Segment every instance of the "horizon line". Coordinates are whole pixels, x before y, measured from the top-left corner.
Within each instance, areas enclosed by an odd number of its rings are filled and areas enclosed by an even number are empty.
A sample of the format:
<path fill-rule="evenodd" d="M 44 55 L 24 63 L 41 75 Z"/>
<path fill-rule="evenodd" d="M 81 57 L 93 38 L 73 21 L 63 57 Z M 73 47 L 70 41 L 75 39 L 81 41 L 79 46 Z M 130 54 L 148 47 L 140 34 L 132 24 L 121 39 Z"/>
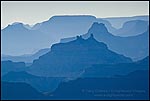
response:
<path fill-rule="evenodd" d="M 1 30 L 2 30 L 9 26 L 9 25 L 13 25 L 15 23 L 22 23 L 24 25 L 29 25 L 31 27 L 39 23 L 41 23 L 49 20 L 53 17 L 57 17 L 61 16 L 59 17 L 64 16 L 88 16 L 95 17 L 97 19 L 101 18 L 102 19 L 108 19 L 113 18 L 111 19 L 116 18 L 121 18 L 132 17 L 145 16 L 150 16 L 148 15 L 140 15 L 126 16 L 115 16 L 101 17 L 96 17 L 96 15 L 88 14 L 58 14 L 51 16 L 47 19 L 42 21 L 36 22 L 32 24 L 31 24 L 21 21 L 12 22 L 6 25 L 7 26 L 2 26 L 1 24 Z"/>

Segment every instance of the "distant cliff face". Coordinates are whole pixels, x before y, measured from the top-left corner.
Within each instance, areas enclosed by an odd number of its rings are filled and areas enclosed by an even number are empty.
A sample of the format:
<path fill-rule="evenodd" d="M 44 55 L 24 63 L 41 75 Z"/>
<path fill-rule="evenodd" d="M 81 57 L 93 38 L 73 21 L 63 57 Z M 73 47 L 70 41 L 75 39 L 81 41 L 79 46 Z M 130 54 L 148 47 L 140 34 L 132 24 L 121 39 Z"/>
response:
<path fill-rule="evenodd" d="M 114 19 L 108 18 L 96 18 L 95 16 L 89 15 L 76 15 L 67 16 L 69 15 L 66 15 L 62 16 L 54 16 L 47 20 L 40 23 L 35 24 L 33 27 L 31 27 L 22 23 L 15 23 L 11 25 L 9 25 L 3 29 L 1 30 L 2 36 L 2 54 L 9 55 L 17 56 L 27 54 L 29 54 L 41 49 L 46 48 L 50 45 L 51 45 L 58 42 L 62 38 L 72 37 L 77 35 L 81 35 L 87 32 L 92 24 L 95 22 L 103 23 L 107 27 L 108 31 L 114 35 L 126 36 L 127 35 L 129 36 L 143 34 L 141 33 L 145 32 L 148 27 L 147 25 L 149 16 L 139 17 L 138 18 L 132 17 L 131 18 L 127 17 L 125 19 L 127 20 L 123 20 L 125 18 L 112 18 Z M 118 29 L 114 28 L 110 23 L 110 21 L 113 25 L 118 23 L 126 23 L 126 21 L 129 21 L 130 23 L 130 20 L 140 20 L 144 23 L 137 23 L 137 21 L 133 22 L 131 27 L 131 23 L 129 24 L 130 26 L 130 28 L 127 23 L 127 25 L 124 25 L 128 27 L 122 27 L 124 28 Z M 123 19 L 122 20 L 118 20 L 121 19 Z M 118 25 L 121 26 L 120 24 Z"/>
<path fill-rule="evenodd" d="M 37 52 L 34 54 L 27 54 L 19 56 L 15 56 L 3 55 L 1 56 L 1 60 L 4 61 L 10 60 L 14 62 L 25 62 L 27 64 L 28 63 L 32 63 L 33 61 L 33 60 L 37 59 L 41 56 L 45 54 L 49 51 L 51 50 L 48 48 L 44 48 L 46 49 L 42 49 Z"/>
<path fill-rule="evenodd" d="M 133 59 L 134 60 L 138 60 L 142 59 L 147 56 L 149 55 L 149 32 L 148 30 L 141 34 L 136 36 L 126 37 L 115 36 L 113 35 L 109 32 L 108 31 L 105 25 L 105 24 L 95 22 L 90 28 L 86 34 L 82 35 L 83 38 L 86 39 L 91 35 L 91 33 L 93 34 L 96 40 L 100 42 L 105 42 L 103 43 L 107 44 L 108 48 L 113 51 L 117 53 L 122 54 Z M 72 37 L 71 38 L 67 38 L 61 41 L 63 41 L 62 43 L 68 42 L 68 41 L 76 39 Z"/>
<path fill-rule="evenodd" d="M 2 75 L 6 74 L 11 71 L 25 71 L 27 69 L 24 62 L 17 62 L 7 61 L 2 61 L 1 64 L 2 69 L 1 67 L 2 73 L 1 71 Z"/>
<path fill-rule="evenodd" d="M 76 40 L 66 43 L 61 43 L 55 44 L 51 47 L 51 51 L 46 54 L 42 56 L 38 59 L 34 61 L 28 72 L 35 75 L 54 76 L 75 76 L 80 75 L 81 71 L 89 66 L 93 64 L 103 64 L 120 63 L 124 63 L 131 62 L 131 59 L 118 54 L 109 50 L 105 44 L 101 42 L 96 41 L 93 35 L 91 33 L 91 35 L 88 39 L 84 39 L 80 36 L 77 36 Z"/>
<path fill-rule="evenodd" d="M 131 72 L 138 70 L 149 70 L 149 61 L 148 57 L 145 58 L 139 61 L 130 63 L 126 63 L 114 64 L 99 64 L 93 65 L 90 67 L 85 69 L 84 73 L 83 73 L 82 77 L 98 77 L 96 78 L 101 77 L 115 77 L 115 75 L 126 75 Z M 141 76 L 140 74 L 139 76 Z"/>
<path fill-rule="evenodd" d="M 116 17 L 108 18 L 104 18 L 104 20 L 109 21 L 112 25 L 114 27 L 118 29 L 122 27 L 124 23 L 125 23 L 132 20 L 137 20 L 148 21 L 149 23 L 149 16 L 134 16 L 132 17 L 120 17 L 114 18 Z"/>
<path fill-rule="evenodd" d="M 61 38 L 75 36 L 73 35 L 78 35 L 82 33 L 86 33 L 89 28 L 96 19 L 96 17 L 92 16 L 82 16 L 78 15 L 80 16 L 54 16 L 48 20 L 41 23 L 37 23 L 33 28 L 26 28 L 25 24 L 19 23 L 12 25 L 10 25 L 5 28 L 2 31 L 1 29 L 2 37 L 2 54 L 9 55 L 17 56 L 27 54 L 29 54 L 36 50 L 37 52 L 37 50 L 45 48 L 59 41 Z"/>
<path fill-rule="evenodd" d="M 60 99 L 74 99 L 93 100 L 115 100 L 113 99 L 120 100 L 134 99 L 138 100 L 143 99 L 148 100 L 149 98 L 149 92 L 148 74 L 148 70 L 138 70 L 140 71 L 135 71 L 123 76 L 110 78 L 81 78 L 67 82 L 61 83 L 59 87 L 52 93 L 48 94 L 51 95 L 55 95 L 51 98 Z M 121 95 L 134 95 L 132 96 L 119 96 Z M 143 91 L 142 93 L 139 91 Z M 135 90 L 136 92 L 136 93 L 134 92 Z M 115 96 L 112 95 L 117 95 Z"/>
<path fill-rule="evenodd" d="M 96 40 L 104 42 L 106 45 L 107 43 L 108 48 L 113 51 L 118 52 L 116 53 L 122 54 L 126 56 L 130 57 L 134 60 L 139 60 L 149 55 L 149 51 L 148 53 L 149 47 L 149 32 L 148 30 L 145 32 L 137 36 L 127 37 L 123 37 L 115 36 L 108 32 L 107 29 L 104 24 L 98 23 L 100 24 L 96 23 L 98 24 L 93 24 L 91 28 L 89 30 L 87 34 L 83 35 L 85 37 L 91 36 L 90 35 L 92 32 L 96 39 Z"/>
<path fill-rule="evenodd" d="M 125 22 L 122 27 L 122 28 L 119 29 L 114 31 L 113 33 L 115 33 L 115 35 L 125 37 L 130 36 L 134 36 L 139 35 L 147 31 L 148 29 L 148 25 L 149 27 L 148 22 L 149 21 L 137 20 L 130 20 L 132 21 Z"/>
<path fill-rule="evenodd" d="M 65 79 L 60 77 L 53 78 L 53 77 L 46 78 L 48 77 L 43 77 L 32 75 L 24 71 L 19 72 L 15 72 L 11 71 L 9 72 L 5 75 L 3 75 L 1 80 L 7 82 L 20 82 L 29 84 L 37 90 L 37 91 L 42 92 L 49 92 L 53 91 L 58 87 L 59 83 L 63 81 Z"/>

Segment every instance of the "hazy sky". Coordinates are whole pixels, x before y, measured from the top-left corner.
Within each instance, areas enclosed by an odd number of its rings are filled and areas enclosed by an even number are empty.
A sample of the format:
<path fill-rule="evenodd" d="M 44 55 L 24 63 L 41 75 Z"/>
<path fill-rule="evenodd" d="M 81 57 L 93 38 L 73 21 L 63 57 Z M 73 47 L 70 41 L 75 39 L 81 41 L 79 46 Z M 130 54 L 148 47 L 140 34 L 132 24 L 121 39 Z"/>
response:
<path fill-rule="evenodd" d="M 9 1 L 2 1 L 1 4 L 1 24 L 2 28 L 6 27 L 9 23 L 10 24 L 14 22 L 23 22 L 23 23 L 32 25 L 33 24 L 47 20 L 51 17 L 55 15 L 93 15 L 100 18 L 108 17 L 125 16 L 145 15 L 149 15 L 149 1 L 123 1 L 117 2 L 119 1 L 113 2 L 115 1 L 110 2 L 110 1 L 105 2 L 99 1 L 81 1 L 83 2 L 75 1 L 61 1 L 63 2 L 57 1 L 49 1 L 51 2 L 45 1 L 46 2 L 40 1 L 36 2 L 32 1 L 22 1 L 18 2 L 18 1 L 13 2 Z"/>

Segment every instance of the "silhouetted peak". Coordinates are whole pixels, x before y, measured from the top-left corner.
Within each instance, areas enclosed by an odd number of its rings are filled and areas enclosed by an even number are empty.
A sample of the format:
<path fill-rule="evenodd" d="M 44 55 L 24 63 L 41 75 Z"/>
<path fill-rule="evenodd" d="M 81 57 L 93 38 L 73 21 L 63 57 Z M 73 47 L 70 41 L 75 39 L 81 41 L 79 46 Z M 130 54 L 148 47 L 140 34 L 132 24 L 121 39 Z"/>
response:
<path fill-rule="evenodd" d="M 97 43 L 97 40 L 95 39 L 93 34 L 90 34 L 90 37 L 86 40 L 96 41 Z"/>
<path fill-rule="evenodd" d="M 71 19 L 75 19 L 73 20 L 78 19 L 87 19 L 85 18 L 92 19 L 96 19 L 96 17 L 91 15 L 55 15 L 57 16 L 52 16 L 49 20 L 55 19 L 59 20 L 57 19 L 69 19 L 67 20 Z"/>
<path fill-rule="evenodd" d="M 90 38 L 85 39 L 81 37 L 83 36 L 76 36 L 76 40 L 74 41 L 79 42 L 87 43 L 90 44 L 88 43 L 92 44 L 96 44 L 94 43 L 98 44 L 96 43 L 100 44 L 100 42 L 97 41 L 94 37 L 93 33 L 91 33 L 89 37 Z M 101 44 L 102 44 L 103 43 L 101 43 Z"/>
<path fill-rule="evenodd" d="M 94 35 L 92 34 L 91 33 L 90 38 L 94 38 Z"/>
<path fill-rule="evenodd" d="M 77 36 L 76 39 L 79 40 L 84 40 L 81 35 L 79 36 Z"/>
<path fill-rule="evenodd" d="M 14 25 L 18 25 L 16 24 L 21 25 L 23 24 L 20 22 L 15 22 L 11 24 Z"/>
<path fill-rule="evenodd" d="M 12 24 L 13 26 L 22 27 L 24 26 L 23 23 L 17 22 Z"/>
<path fill-rule="evenodd" d="M 95 22 L 94 22 L 89 30 L 89 31 L 94 33 L 95 31 L 101 33 L 108 33 L 108 31 L 105 25 L 106 24 Z"/>
<path fill-rule="evenodd" d="M 17 23 L 10 24 L 6 27 L 3 29 L 1 30 L 5 31 L 3 30 L 13 29 L 11 28 L 19 30 L 25 28 L 23 24 L 24 23 L 15 22 Z"/>
<path fill-rule="evenodd" d="M 94 22 L 92 26 L 95 27 L 100 27 L 103 28 L 101 27 L 106 28 L 105 25 L 106 24 L 95 22 Z"/>

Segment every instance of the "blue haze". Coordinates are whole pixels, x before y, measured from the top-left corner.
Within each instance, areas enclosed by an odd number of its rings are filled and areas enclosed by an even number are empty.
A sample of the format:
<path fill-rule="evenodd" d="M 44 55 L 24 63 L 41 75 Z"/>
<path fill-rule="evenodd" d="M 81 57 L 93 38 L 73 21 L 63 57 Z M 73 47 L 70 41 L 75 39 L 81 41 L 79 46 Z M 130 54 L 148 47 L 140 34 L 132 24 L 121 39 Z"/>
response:
<path fill-rule="evenodd" d="M 98 18 L 91 16 L 81 15 L 83 16 L 55 16 L 46 21 L 37 24 L 33 26 L 25 25 L 17 22 L 1 30 L 2 34 L 1 73 L 1 85 L 2 92 L 1 99 L 4 100 L 25 100 L 59 99 L 67 100 L 68 99 L 78 99 L 87 100 L 91 99 L 102 100 L 148 100 L 149 98 L 149 42 L 149 30 L 148 28 L 149 24 L 147 19 L 149 16 L 126 17 L 122 18 Z M 123 96 L 115 96 L 115 94 L 123 94 Z M 13 55 L 21 55 L 19 56 L 8 56 Z M 114 28 L 116 25 L 119 29 Z M 124 25 L 119 28 L 120 25 Z M 40 50 L 37 52 L 32 52 L 35 51 Z M 124 91 L 126 92 L 119 92 Z M 132 96 L 125 96 L 130 95 Z"/>
<path fill-rule="evenodd" d="M 118 29 L 115 29 L 110 23 L 108 19 L 108 21 L 103 18 L 97 18 L 91 15 L 81 15 L 75 16 L 71 15 L 73 16 L 54 16 L 49 19 L 49 20 L 41 22 L 36 24 L 32 27 L 30 27 L 21 23 L 17 23 L 10 25 L 9 25 L 5 28 L 1 30 L 1 34 L 2 36 L 1 40 L 2 44 L 2 53 L 0 54 L 7 55 L 17 56 L 21 55 L 34 53 L 39 50 L 42 49 L 47 48 L 53 44 L 59 42 L 60 39 L 74 36 L 79 35 L 85 34 L 93 23 L 94 22 L 104 23 L 107 27 L 109 32 L 110 32 L 115 35 L 116 35 L 116 33 L 112 33 Z M 125 19 L 128 19 L 127 21 L 131 20 L 129 19 L 135 20 L 137 20 L 148 21 L 144 19 L 148 19 L 149 16 L 140 16 L 138 17 L 126 17 Z M 140 34 L 142 32 L 146 31 L 145 30 L 145 27 L 144 29 L 141 29 L 140 32 L 139 31 L 135 31 L 138 33 L 133 33 L 136 34 Z M 123 33 L 123 37 L 125 34 L 130 35 L 126 33 L 120 32 Z M 113 24 L 114 24 L 120 21 L 115 21 L 117 22 L 113 22 Z M 123 19 L 125 18 L 115 18 L 118 19 Z M 126 21 L 120 23 L 122 23 L 122 24 Z"/>

